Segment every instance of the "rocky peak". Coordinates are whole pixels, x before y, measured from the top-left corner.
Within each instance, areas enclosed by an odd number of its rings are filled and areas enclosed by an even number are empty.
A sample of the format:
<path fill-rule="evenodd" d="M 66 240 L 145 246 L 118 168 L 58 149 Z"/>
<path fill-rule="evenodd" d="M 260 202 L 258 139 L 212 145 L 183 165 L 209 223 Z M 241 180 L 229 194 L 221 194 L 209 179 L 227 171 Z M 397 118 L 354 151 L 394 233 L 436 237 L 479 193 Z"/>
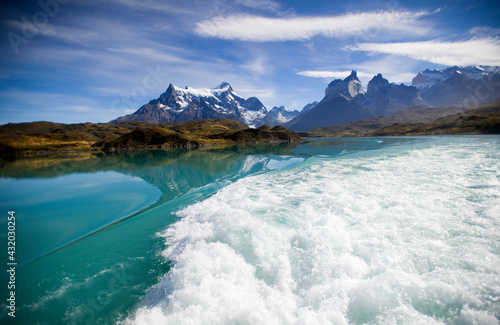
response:
<path fill-rule="evenodd" d="M 279 106 L 281 107 L 274 106 L 268 113 L 264 119 L 263 118 L 263 123 L 272 126 L 281 125 L 290 121 L 294 118 L 298 116 L 300 112 L 296 110 L 292 111 L 288 111 L 284 106 Z"/>
<path fill-rule="evenodd" d="M 360 82 L 360 81 L 357 76 L 357 71 L 353 70 L 352 69 L 351 73 L 345 80 L 351 81 L 352 80 Z"/>
<path fill-rule="evenodd" d="M 288 111 L 284 106 L 277 107 L 279 106 L 275 106 L 269 111 L 269 115 L 274 117 L 278 117 L 280 113 L 283 116 L 297 116 L 300 112 L 296 110 L 292 111 Z"/>
<path fill-rule="evenodd" d="M 169 105 L 173 104 L 176 100 L 177 94 L 176 90 L 176 86 L 173 84 L 169 84 L 168 88 L 167 89 L 164 93 L 162 93 L 158 99 L 152 100 L 148 103 L 151 105 L 161 104 L 164 105 Z"/>
<path fill-rule="evenodd" d="M 337 79 L 332 81 L 326 89 L 325 92 L 325 97 L 329 97 L 333 98 L 338 97 L 343 97 L 346 99 L 350 100 L 359 95 L 364 95 L 364 91 L 361 83 L 357 76 L 357 72 L 354 70 L 352 70 L 351 74 L 343 80 Z"/>
<path fill-rule="evenodd" d="M 309 110 L 318 104 L 318 101 L 314 101 L 313 103 L 310 103 L 303 107 L 302 111 L 300 112 L 305 112 Z"/>
<path fill-rule="evenodd" d="M 374 96 L 378 93 L 380 92 L 389 85 L 389 81 L 386 79 L 379 73 L 379 74 L 373 77 L 368 84 L 367 88 L 367 92 L 366 94 L 369 98 Z"/>
<path fill-rule="evenodd" d="M 261 111 L 267 114 L 267 110 L 259 99 L 255 97 L 249 97 L 244 103 L 247 110 L 254 111 Z"/>
<path fill-rule="evenodd" d="M 278 114 L 286 111 L 286 108 L 283 106 L 277 107 L 279 106 L 274 106 L 269 112 L 270 115 L 278 116 Z"/>
<path fill-rule="evenodd" d="M 216 87 L 215 90 L 222 90 L 232 92 L 233 90 L 231 86 L 228 82 L 223 81 L 223 82 Z"/>

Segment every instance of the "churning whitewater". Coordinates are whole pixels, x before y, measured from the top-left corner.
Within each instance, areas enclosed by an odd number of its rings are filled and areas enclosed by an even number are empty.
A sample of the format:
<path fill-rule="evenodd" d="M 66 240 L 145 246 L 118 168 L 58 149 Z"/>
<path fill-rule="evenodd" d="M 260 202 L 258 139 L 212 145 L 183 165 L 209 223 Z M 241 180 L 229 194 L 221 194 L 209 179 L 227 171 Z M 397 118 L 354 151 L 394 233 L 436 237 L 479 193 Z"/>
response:
<path fill-rule="evenodd" d="M 163 256 L 172 263 L 172 268 L 146 295 L 140 307 L 124 322 L 128 324 L 499 324 L 500 314 L 500 137 L 430 137 L 399 145 L 338 156 L 314 156 L 297 166 L 239 179 L 206 200 L 187 207 L 178 213 L 180 220 L 160 234 L 167 240 Z"/>

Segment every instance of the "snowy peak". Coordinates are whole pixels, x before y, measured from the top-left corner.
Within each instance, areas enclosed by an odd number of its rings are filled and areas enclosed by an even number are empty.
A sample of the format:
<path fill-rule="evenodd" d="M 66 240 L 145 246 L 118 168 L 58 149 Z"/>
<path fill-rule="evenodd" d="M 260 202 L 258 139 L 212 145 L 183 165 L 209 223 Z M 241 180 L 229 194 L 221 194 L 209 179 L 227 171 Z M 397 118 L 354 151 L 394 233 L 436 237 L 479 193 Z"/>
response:
<path fill-rule="evenodd" d="M 227 118 L 237 120 L 246 124 L 251 127 L 257 127 L 265 123 L 272 125 L 280 125 L 286 122 L 292 118 L 284 112 L 280 115 L 269 114 L 266 108 L 258 98 L 252 97 L 245 99 L 237 95 L 233 90 L 230 84 L 226 82 L 223 82 L 213 89 L 188 87 L 182 88 L 170 84 L 166 91 L 158 98 L 139 108 L 135 113 L 121 117 L 113 121 L 117 123 L 127 121 L 144 121 L 165 123 L 182 122 L 197 119 L 210 118 L 214 119 L 221 118 Z"/>
<path fill-rule="evenodd" d="M 222 83 L 213 90 L 217 90 L 228 91 L 232 92 L 233 90 L 229 83 L 227 82 L 220 82 Z"/>
<path fill-rule="evenodd" d="M 228 91 L 232 91 L 233 90 L 229 86 L 223 89 L 219 88 L 212 89 L 202 88 L 197 89 L 188 86 L 183 89 L 178 87 L 174 85 L 172 85 L 173 90 L 174 88 L 175 93 L 185 97 L 197 97 L 202 98 L 215 97 L 219 96 L 222 92 Z"/>
<path fill-rule="evenodd" d="M 290 121 L 296 117 L 301 113 L 297 110 L 291 111 L 288 110 L 283 106 L 278 107 L 276 106 L 269 111 L 261 121 L 261 125 L 267 125 L 272 127 L 277 126 L 281 126 Z"/>
<path fill-rule="evenodd" d="M 467 66 L 465 67 L 457 66 L 447 68 L 443 69 L 437 69 L 431 70 L 427 69 L 423 71 L 418 73 L 417 76 L 413 78 L 412 83 L 413 86 L 417 87 L 420 91 L 424 91 L 431 87 L 435 84 L 441 81 L 445 81 L 451 77 L 455 74 L 460 74 L 465 76 L 468 78 L 475 80 L 483 79 L 492 75 L 500 73 L 500 67 L 496 66 Z"/>

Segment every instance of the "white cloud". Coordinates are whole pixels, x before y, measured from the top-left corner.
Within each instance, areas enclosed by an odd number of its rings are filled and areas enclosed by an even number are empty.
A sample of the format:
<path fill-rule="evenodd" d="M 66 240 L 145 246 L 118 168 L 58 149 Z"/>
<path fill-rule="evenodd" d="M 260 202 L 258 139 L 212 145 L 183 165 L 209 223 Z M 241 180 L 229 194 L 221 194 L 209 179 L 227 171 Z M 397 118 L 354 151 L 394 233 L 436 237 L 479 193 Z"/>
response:
<path fill-rule="evenodd" d="M 263 76 L 267 74 L 270 70 L 272 70 L 273 66 L 268 63 L 263 57 L 258 57 L 253 60 L 247 63 L 242 65 L 242 68 L 246 70 L 251 74 L 257 76 Z"/>
<path fill-rule="evenodd" d="M 429 14 L 426 12 L 391 11 L 387 12 L 380 12 L 349 14 L 327 17 L 303 17 L 281 18 L 271 18 L 256 16 L 240 16 L 218 17 L 196 23 L 195 33 L 204 37 L 213 37 L 231 40 L 237 40 L 257 42 L 299 40 L 309 39 L 318 35 L 333 38 L 338 38 L 354 36 L 358 36 L 376 31 L 382 31 L 386 33 L 403 33 L 415 35 L 425 34 L 430 28 L 428 24 L 422 24 L 419 18 Z"/>
<path fill-rule="evenodd" d="M 343 79 L 350 75 L 352 71 L 326 71 L 322 70 L 324 71 L 303 71 L 297 72 L 297 75 L 316 78 L 330 78 Z M 359 78 L 366 77 L 372 77 L 373 75 L 364 72 L 358 71 L 357 70 L 357 75 Z"/>
<path fill-rule="evenodd" d="M 387 79 L 390 82 L 397 83 L 395 84 L 405 83 L 410 84 L 412 80 L 416 75 L 416 73 L 408 72 L 401 72 L 403 73 L 391 74 L 385 74 L 383 77 Z"/>
<path fill-rule="evenodd" d="M 380 73 L 386 79 L 390 82 L 411 84 L 412 80 L 421 69 L 421 65 L 416 61 L 406 57 L 392 55 L 388 55 L 383 57 L 377 58 L 370 57 L 367 61 L 356 63 L 352 63 L 347 66 L 334 67 L 330 70 L 301 71 L 297 73 L 299 75 L 316 78 L 333 79 L 343 79 L 351 73 L 351 70 L 356 70 L 358 77 L 365 87 L 374 76 Z"/>
<path fill-rule="evenodd" d="M 368 52 L 371 54 L 381 53 L 407 57 L 412 59 L 426 61 L 438 64 L 447 65 L 500 65 L 500 39 L 496 38 L 475 38 L 466 41 L 446 42 L 437 40 L 418 42 L 388 43 L 361 43 L 356 45 L 348 46 L 344 49 L 351 50 Z"/>

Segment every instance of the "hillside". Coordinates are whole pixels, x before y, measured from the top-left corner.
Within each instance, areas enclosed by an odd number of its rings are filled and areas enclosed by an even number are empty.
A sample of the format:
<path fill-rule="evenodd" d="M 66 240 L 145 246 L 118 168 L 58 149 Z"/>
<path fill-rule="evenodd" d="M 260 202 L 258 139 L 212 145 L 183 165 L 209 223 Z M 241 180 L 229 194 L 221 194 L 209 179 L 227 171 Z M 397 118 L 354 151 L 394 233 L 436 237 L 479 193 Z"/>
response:
<path fill-rule="evenodd" d="M 178 123 L 167 124 L 130 121 L 118 124 L 107 123 L 101 124 L 84 123 L 80 124 L 63 124 L 47 122 L 40 122 L 0 125 L 0 155 L 4 156 L 15 155 L 28 155 L 67 152 L 134 149 L 177 148 L 185 148 L 211 146 L 221 144 L 267 142 L 291 142 L 300 141 L 300 137 L 294 133 L 278 126 L 272 129 L 264 126 L 258 129 L 250 129 L 243 123 L 228 119 L 205 119 Z M 251 136 L 240 136 L 240 134 L 251 134 Z"/>
<path fill-rule="evenodd" d="M 408 123 L 413 124 L 427 124 L 446 117 L 449 119 L 457 118 L 466 112 L 471 112 L 476 111 L 480 114 L 491 114 L 495 115 L 494 111 L 500 107 L 500 103 L 483 105 L 476 109 L 471 111 L 470 108 L 458 107 L 436 108 L 412 108 L 401 111 L 387 117 L 381 117 L 356 121 L 347 124 L 316 129 L 304 132 L 298 132 L 299 135 L 305 137 L 338 137 L 365 136 L 383 128 L 398 124 Z M 461 131 L 457 129 L 453 132 L 460 133 L 467 133 L 466 130 Z"/>
<path fill-rule="evenodd" d="M 435 120 L 429 123 L 397 123 L 377 130 L 365 135 L 368 136 L 382 136 L 425 135 L 440 135 L 463 134 L 500 134 L 500 105 L 488 106 L 468 111 L 464 113 L 459 113 L 446 116 Z"/>

